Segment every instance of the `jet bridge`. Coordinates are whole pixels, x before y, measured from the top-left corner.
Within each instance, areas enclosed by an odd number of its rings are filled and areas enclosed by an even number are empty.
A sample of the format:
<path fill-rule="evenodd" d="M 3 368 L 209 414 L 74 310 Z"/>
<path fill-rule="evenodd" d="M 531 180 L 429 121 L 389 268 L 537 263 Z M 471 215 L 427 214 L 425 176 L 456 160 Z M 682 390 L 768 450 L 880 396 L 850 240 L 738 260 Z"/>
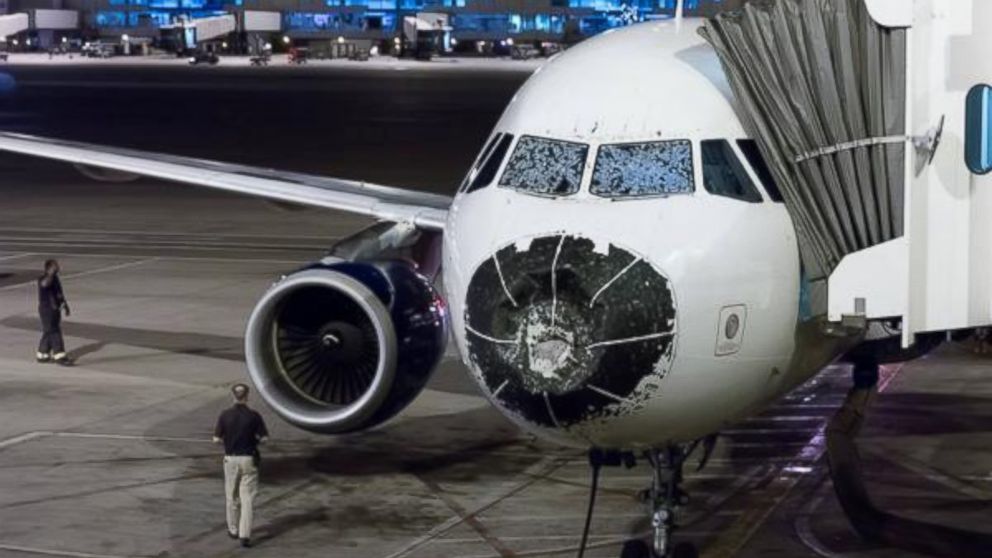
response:
<path fill-rule="evenodd" d="M 161 27 L 163 36 L 173 35 L 181 45 L 183 50 L 191 50 L 196 48 L 199 43 L 223 37 L 235 31 L 237 26 L 237 20 L 234 14 L 201 18 L 181 19 L 176 23 Z"/>
<path fill-rule="evenodd" d="M 28 14 L 24 13 L 17 13 L 8 15 L 0 15 L 0 38 L 5 38 L 29 29 L 29 21 Z"/>
<path fill-rule="evenodd" d="M 813 312 L 849 326 L 872 320 L 900 321 L 904 347 L 913 344 L 916 334 L 992 325 L 992 173 L 992 86 L 992 58 L 992 3 L 985 0 L 779 0 L 747 4 L 742 10 L 721 14 L 708 21 L 703 33 L 717 51 L 737 99 L 744 126 L 758 142 L 780 186 L 799 235 L 805 276 L 827 292 Z"/>

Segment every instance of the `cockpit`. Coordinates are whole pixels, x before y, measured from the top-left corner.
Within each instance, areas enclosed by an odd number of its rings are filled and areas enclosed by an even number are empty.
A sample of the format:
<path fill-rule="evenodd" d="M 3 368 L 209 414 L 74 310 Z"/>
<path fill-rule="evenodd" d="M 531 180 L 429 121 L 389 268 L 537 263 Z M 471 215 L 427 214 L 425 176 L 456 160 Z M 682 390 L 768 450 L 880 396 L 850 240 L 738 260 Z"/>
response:
<path fill-rule="evenodd" d="M 707 194 L 748 203 L 782 202 L 782 197 L 770 171 L 753 140 L 706 139 L 702 140 L 678 139 L 593 144 L 529 135 L 516 136 L 498 131 L 486 144 L 462 185 L 461 192 L 467 194 L 492 186 L 508 189 L 527 195 L 555 198 L 581 197 L 618 201 L 696 194 L 698 181 Z"/>

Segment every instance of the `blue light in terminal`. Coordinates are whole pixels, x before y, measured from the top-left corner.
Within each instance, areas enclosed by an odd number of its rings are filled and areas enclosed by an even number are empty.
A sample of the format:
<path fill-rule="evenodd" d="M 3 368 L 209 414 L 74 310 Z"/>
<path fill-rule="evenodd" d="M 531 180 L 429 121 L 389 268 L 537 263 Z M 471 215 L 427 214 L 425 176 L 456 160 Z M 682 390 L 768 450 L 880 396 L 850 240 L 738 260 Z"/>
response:
<path fill-rule="evenodd" d="M 401 18 L 418 11 L 431 10 L 447 13 L 456 37 L 462 39 L 461 33 L 491 40 L 499 40 L 518 35 L 543 40 L 553 39 L 564 34 L 568 21 L 574 21 L 582 35 L 590 36 L 614 28 L 656 17 L 668 17 L 677 5 L 677 0 L 551 0 L 550 6 L 580 10 L 569 13 L 534 13 L 526 10 L 499 12 L 458 9 L 477 5 L 467 0 L 321 0 L 325 11 L 304 11 L 282 12 L 285 30 L 313 33 L 363 32 L 384 33 L 397 31 Z M 233 6 L 244 6 L 244 0 L 105 0 L 109 6 L 147 7 L 148 11 L 122 12 L 115 10 L 104 10 L 96 13 L 94 19 L 96 27 L 138 27 L 167 24 L 180 15 L 190 15 L 194 9 L 200 13 L 217 12 Z M 723 0 L 685 0 L 685 9 L 692 10 L 706 3 L 718 3 Z"/>
<path fill-rule="evenodd" d="M 127 20 L 126 13 L 122 11 L 98 11 L 95 16 L 95 22 L 98 27 L 125 27 Z"/>

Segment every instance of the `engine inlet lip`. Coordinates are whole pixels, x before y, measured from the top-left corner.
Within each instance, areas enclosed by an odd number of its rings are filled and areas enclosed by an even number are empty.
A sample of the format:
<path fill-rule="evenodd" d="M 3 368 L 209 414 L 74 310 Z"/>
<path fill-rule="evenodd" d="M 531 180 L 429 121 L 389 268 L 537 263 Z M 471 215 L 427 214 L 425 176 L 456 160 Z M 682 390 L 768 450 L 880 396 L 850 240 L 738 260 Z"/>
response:
<path fill-rule="evenodd" d="M 277 283 L 264 294 L 249 318 L 245 336 L 245 357 L 250 378 L 267 404 L 286 420 L 300 427 L 324 432 L 345 431 L 358 427 L 372 416 L 388 397 L 396 372 L 396 337 L 392 317 L 375 294 L 363 284 L 347 275 L 335 271 L 323 269 L 303 271 L 290 276 Z M 311 397 L 296 386 L 275 357 L 275 333 L 274 320 L 281 303 L 296 290 L 320 286 L 346 294 L 371 317 L 379 345 L 378 363 L 372 383 L 360 398 L 345 407 L 330 406 Z M 277 373 L 270 376 L 264 372 L 272 367 L 279 369 Z"/>

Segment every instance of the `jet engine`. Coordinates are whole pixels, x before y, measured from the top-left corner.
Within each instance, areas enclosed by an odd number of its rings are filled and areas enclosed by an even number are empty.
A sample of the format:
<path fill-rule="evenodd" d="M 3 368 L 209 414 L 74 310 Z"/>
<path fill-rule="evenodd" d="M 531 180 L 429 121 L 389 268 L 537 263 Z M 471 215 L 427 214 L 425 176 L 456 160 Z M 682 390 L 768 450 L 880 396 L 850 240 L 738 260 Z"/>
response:
<path fill-rule="evenodd" d="M 424 387 L 444 353 L 448 331 L 445 305 L 429 279 L 418 273 L 409 263 L 399 261 L 343 262 L 316 264 L 283 278 L 268 290 L 251 313 L 245 338 L 246 363 L 253 382 L 265 401 L 286 420 L 298 427 L 318 433 L 339 434 L 364 430 L 385 422 L 410 404 Z"/>

